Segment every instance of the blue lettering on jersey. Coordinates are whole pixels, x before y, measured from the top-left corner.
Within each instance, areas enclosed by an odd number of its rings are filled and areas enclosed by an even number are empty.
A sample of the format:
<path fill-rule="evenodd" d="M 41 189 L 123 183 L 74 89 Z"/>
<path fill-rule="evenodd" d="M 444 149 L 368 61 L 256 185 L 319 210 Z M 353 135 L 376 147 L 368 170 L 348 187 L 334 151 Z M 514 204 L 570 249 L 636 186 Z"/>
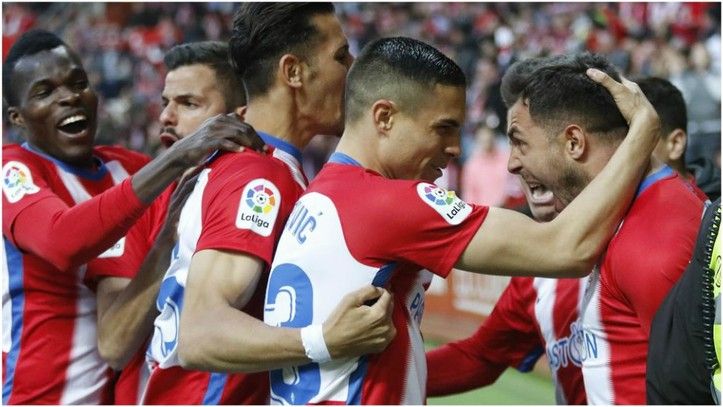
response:
<path fill-rule="evenodd" d="M 313 290 L 311 282 L 306 273 L 298 266 L 289 263 L 276 266 L 272 271 L 269 278 L 265 308 L 265 321 L 271 325 L 284 327 L 301 328 L 311 325 L 313 318 Z M 270 372 L 271 397 L 276 401 L 285 404 L 305 404 L 319 393 L 320 385 L 320 372 L 318 363 L 310 363 L 302 366 L 274 370 Z"/>
<path fill-rule="evenodd" d="M 184 296 L 184 287 L 179 284 L 175 277 L 171 276 L 163 280 L 159 292 L 156 303 L 157 308 L 161 314 L 156 320 L 155 332 L 159 335 L 162 341 L 161 352 L 164 357 L 167 356 L 175 350 L 178 340 L 178 331 L 180 320 L 180 314 L 183 306 Z"/>
<path fill-rule="evenodd" d="M 315 229 L 317 222 L 315 217 L 309 214 L 309 210 L 300 203 L 297 203 L 294 208 L 286 226 L 287 230 L 290 231 L 300 244 L 303 244 L 307 238 L 307 233 L 311 233 Z"/>
<path fill-rule="evenodd" d="M 597 337 L 593 332 L 583 329 L 578 320 L 570 325 L 571 332 L 569 336 L 561 338 L 554 342 L 547 344 L 546 351 L 550 366 L 553 371 L 571 364 L 582 368 L 582 362 L 589 358 L 598 358 L 598 350 Z"/>
<path fill-rule="evenodd" d="M 410 307 L 410 314 L 413 319 L 418 323 L 416 324 L 421 324 L 421 320 L 424 312 L 424 307 L 425 303 L 424 298 L 425 298 L 423 294 L 418 292 L 414 298 Z"/>

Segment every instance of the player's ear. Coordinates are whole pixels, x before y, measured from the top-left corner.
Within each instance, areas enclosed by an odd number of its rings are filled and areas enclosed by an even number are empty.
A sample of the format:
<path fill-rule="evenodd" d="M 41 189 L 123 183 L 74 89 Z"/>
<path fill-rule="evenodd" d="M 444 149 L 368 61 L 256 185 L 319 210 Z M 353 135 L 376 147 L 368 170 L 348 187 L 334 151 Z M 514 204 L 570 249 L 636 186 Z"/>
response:
<path fill-rule="evenodd" d="M 684 130 L 678 128 L 669 133 L 666 138 L 666 145 L 668 152 L 668 156 L 670 160 L 674 161 L 678 160 L 682 158 L 685 152 L 687 141 L 687 136 Z"/>
<path fill-rule="evenodd" d="M 295 54 L 284 54 L 279 60 L 279 74 L 283 82 L 288 86 L 294 88 L 301 88 L 303 81 L 303 70 L 304 68 L 301 60 Z"/>
<path fill-rule="evenodd" d="M 586 153 L 587 141 L 587 135 L 583 129 L 577 125 L 571 124 L 566 127 L 563 133 L 565 145 L 564 144 L 565 153 L 569 155 L 574 160 L 578 161 L 582 159 Z"/>
<path fill-rule="evenodd" d="M 394 116 L 397 110 L 395 104 L 391 100 L 385 99 L 379 99 L 372 106 L 372 119 L 374 123 L 374 126 L 379 134 L 387 135 L 394 125 Z"/>
<path fill-rule="evenodd" d="M 24 120 L 20 114 L 19 110 L 15 107 L 11 106 L 7 108 L 7 110 L 8 118 L 13 125 L 23 128 L 25 128 Z"/>

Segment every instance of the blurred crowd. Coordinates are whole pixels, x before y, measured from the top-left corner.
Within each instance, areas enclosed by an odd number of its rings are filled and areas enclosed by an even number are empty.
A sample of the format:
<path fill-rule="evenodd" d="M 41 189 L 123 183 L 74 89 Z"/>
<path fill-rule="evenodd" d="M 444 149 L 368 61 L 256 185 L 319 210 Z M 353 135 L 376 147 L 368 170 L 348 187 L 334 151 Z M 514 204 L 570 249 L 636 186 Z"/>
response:
<path fill-rule="evenodd" d="M 682 91 L 688 107 L 689 161 L 705 155 L 720 168 L 721 90 L 720 3 L 424 3 L 336 3 L 354 55 L 369 41 L 382 36 L 403 35 L 421 39 L 441 49 L 461 66 L 468 77 L 468 118 L 463 134 L 463 154 L 455 168 L 451 168 L 443 181 L 445 186 L 460 189 L 464 198 L 481 204 L 515 206 L 523 200 L 516 179 L 506 176 L 505 108 L 499 92 L 500 78 L 512 62 L 530 57 L 588 50 L 605 55 L 627 76 L 656 76 L 668 79 Z M 150 154 L 158 152 L 160 98 L 165 72 L 163 64 L 163 53 L 175 44 L 206 39 L 223 40 L 228 39 L 235 3 L 138 3 L 3 3 L 3 57 L 15 39 L 23 32 L 33 28 L 43 28 L 57 33 L 80 54 L 102 101 L 98 140 L 102 144 L 119 144 Z M 310 176 L 323 164 L 334 144 L 319 138 L 307 149 L 305 166 Z M 3 143 L 18 141 L 19 134 L 4 121 Z M 475 178 L 464 175 L 468 172 L 476 173 Z"/>

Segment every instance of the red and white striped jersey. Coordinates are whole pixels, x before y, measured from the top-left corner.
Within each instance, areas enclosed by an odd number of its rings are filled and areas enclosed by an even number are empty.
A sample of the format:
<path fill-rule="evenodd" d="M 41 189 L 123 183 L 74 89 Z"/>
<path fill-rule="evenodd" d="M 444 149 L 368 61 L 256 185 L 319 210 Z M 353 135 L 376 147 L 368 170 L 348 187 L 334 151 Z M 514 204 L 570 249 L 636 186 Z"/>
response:
<path fill-rule="evenodd" d="M 394 295 L 393 320 L 398 334 L 383 353 L 354 358 L 342 359 L 319 365 L 315 363 L 270 372 L 271 402 L 277 404 L 422 404 L 426 401 L 425 391 L 427 370 L 423 342 L 419 328 L 424 308 L 424 292 L 431 281 L 431 271 L 443 277 L 447 275 L 485 218 L 488 208 L 468 205 L 449 192 L 429 183 L 387 179 L 374 172 L 361 167 L 347 155 L 335 153 L 296 205 L 283 231 L 268 282 L 264 319 L 270 325 L 296 328 L 322 323 L 347 293 L 369 284 L 388 287 Z"/>
<path fill-rule="evenodd" d="M 69 230 L 56 231 L 55 242 L 43 242 L 50 238 L 44 231 L 47 225 L 36 224 L 31 228 L 19 228 L 15 221 L 26 211 L 67 205 L 68 211 L 124 180 L 148 161 L 147 157 L 116 147 L 95 147 L 94 152 L 98 167 L 93 171 L 73 168 L 26 146 L 3 146 L 3 232 L 5 261 L 2 276 L 3 325 L 3 404 L 96 404 L 109 401 L 109 369 L 99 356 L 97 349 L 95 294 L 87 283 L 89 277 L 95 270 L 104 268 L 104 260 L 123 254 L 124 238 L 95 259 L 80 267 L 58 268 L 56 251 L 71 244 L 82 248 L 92 237 Z M 74 223 L 82 222 L 101 233 L 98 212 L 77 217 Z M 17 241 L 29 241 L 34 245 L 48 244 L 48 250 L 40 256 L 18 245 Z M 121 211 L 121 203 L 108 202 L 112 210 Z M 82 249 L 93 252 L 94 243 Z M 72 264 L 70 260 L 62 259 L 65 263 Z"/>
<path fill-rule="evenodd" d="M 555 385 L 557 404 L 587 404 L 581 369 L 581 360 L 575 344 L 580 338 L 578 317 L 587 278 L 579 279 L 556 279 L 521 277 L 514 277 L 500 297 L 491 313 L 471 337 L 444 345 L 427 353 L 429 375 L 427 387 L 430 395 L 446 395 L 470 390 L 494 383 L 507 367 L 513 367 L 522 372 L 529 372 L 541 355 L 546 352 Z"/>
<path fill-rule="evenodd" d="M 665 296 L 683 272 L 691 257 L 705 202 L 667 166 L 644 180 L 632 205 L 616 234 L 610 242 L 603 259 L 590 276 L 584 299 L 582 320 L 583 340 L 579 351 L 583 361 L 583 372 L 588 401 L 592 404 L 646 404 L 646 385 L 645 381 L 649 331 L 652 319 Z"/>
<path fill-rule="evenodd" d="M 235 374 L 185 370 L 180 365 L 177 348 L 180 316 L 183 310 L 185 287 L 192 256 L 198 251 L 208 249 L 224 250 L 252 255 L 270 265 L 278 236 L 294 204 L 307 184 L 300 166 L 300 152 L 294 147 L 267 134 L 260 134 L 266 143 L 275 147 L 270 157 L 251 151 L 221 154 L 200 173 L 196 186 L 183 207 L 178 224 L 179 240 L 173 251 L 171 262 L 161 285 L 156 304 L 159 314 L 154 323 L 154 330 L 146 356 L 150 369 L 150 375 L 142 398 L 143 404 L 266 404 L 268 399 L 268 377 L 267 373 Z M 268 266 L 260 278 L 256 291 L 242 311 L 261 320 L 263 309 L 263 297 L 266 287 Z"/>

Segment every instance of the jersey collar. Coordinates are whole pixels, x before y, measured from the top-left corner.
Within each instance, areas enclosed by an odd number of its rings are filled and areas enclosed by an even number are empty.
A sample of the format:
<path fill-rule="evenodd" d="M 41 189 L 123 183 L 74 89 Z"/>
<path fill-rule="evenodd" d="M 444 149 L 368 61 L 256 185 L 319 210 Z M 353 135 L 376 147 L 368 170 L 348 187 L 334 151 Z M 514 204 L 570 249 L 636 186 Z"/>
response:
<path fill-rule="evenodd" d="M 363 166 L 360 163 L 351 157 L 343 153 L 339 152 L 334 152 L 330 157 L 328 161 L 329 163 L 333 163 L 351 165 L 361 167 Z"/>
<path fill-rule="evenodd" d="M 265 143 L 283 151 L 291 155 L 295 158 L 300 162 L 302 162 L 302 153 L 298 148 L 291 144 L 277 137 L 267 133 L 259 131 L 257 133 Z"/>
<path fill-rule="evenodd" d="M 662 168 L 652 174 L 648 175 L 639 185 L 635 196 L 636 198 L 652 185 L 658 181 L 662 179 L 670 176 L 674 174 L 672 168 L 667 165 L 663 165 Z"/>
<path fill-rule="evenodd" d="M 65 171 L 80 177 L 96 181 L 101 179 L 106 175 L 108 171 L 102 159 L 94 155 L 93 158 L 95 160 L 97 167 L 95 170 L 87 170 L 89 169 L 75 167 L 59 160 L 45 153 L 26 142 L 21 145 L 21 147 L 52 162 Z"/>

